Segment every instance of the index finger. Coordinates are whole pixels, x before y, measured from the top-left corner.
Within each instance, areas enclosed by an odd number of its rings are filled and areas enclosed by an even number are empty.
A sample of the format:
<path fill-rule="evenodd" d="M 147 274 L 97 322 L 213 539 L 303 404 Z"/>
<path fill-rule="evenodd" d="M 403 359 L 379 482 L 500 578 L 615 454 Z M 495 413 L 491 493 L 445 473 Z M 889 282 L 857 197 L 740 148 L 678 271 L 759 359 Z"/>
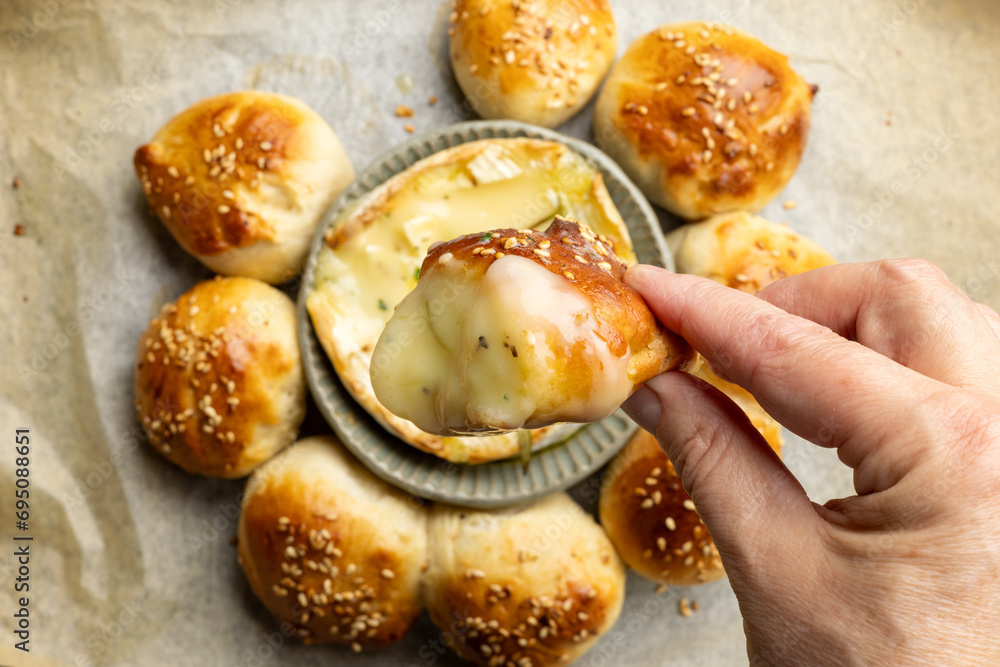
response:
<path fill-rule="evenodd" d="M 797 434 L 819 445 L 839 448 L 841 460 L 856 469 L 883 444 L 900 437 L 900 423 L 918 429 L 921 418 L 910 396 L 939 390 L 944 386 L 816 323 L 788 313 L 762 299 L 696 276 L 675 274 L 659 268 L 641 265 L 629 268 L 625 281 L 640 293 L 663 325 L 682 336 L 710 361 L 719 374 L 749 390 L 773 417 Z M 888 453 L 886 475 L 897 478 L 904 471 L 891 468 L 912 464 L 914 451 Z M 880 479 L 875 486 L 892 482 Z M 887 413 L 897 418 L 885 420 Z"/>

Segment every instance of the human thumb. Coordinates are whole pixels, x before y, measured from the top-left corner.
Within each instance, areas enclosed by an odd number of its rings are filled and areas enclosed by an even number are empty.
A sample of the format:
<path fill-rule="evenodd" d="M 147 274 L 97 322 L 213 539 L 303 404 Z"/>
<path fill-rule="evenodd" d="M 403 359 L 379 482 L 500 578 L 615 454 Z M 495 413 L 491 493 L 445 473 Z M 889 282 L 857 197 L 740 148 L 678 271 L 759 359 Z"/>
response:
<path fill-rule="evenodd" d="M 667 372 L 651 379 L 626 402 L 623 408 L 639 425 L 655 435 L 670 459 L 714 540 L 731 579 L 734 567 L 744 571 L 749 564 L 765 562 L 780 563 L 788 554 L 788 545 L 802 542 L 794 538 L 805 532 L 805 541 L 810 542 L 810 528 L 820 521 L 804 490 L 736 404 L 716 388 L 700 379 L 683 372 Z"/>

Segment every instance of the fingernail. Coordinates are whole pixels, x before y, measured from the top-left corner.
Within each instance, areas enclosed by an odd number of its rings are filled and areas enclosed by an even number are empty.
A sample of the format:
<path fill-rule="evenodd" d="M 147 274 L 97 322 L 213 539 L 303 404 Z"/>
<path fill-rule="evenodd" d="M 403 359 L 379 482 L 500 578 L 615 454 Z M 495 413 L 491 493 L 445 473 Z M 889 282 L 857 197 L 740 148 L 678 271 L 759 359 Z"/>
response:
<path fill-rule="evenodd" d="M 654 278 L 657 268 L 649 265 L 640 264 L 636 264 L 629 267 L 625 274 L 625 282 L 631 287 L 639 291 L 641 287 L 645 285 Z"/>
<path fill-rule="evenodd" d="M 626 414 L 642 428 L 655 436 L 662 411 L 662 405 L 658 396 L 647 386 L 643 385 L 628 398 L 622 407 Z"/>

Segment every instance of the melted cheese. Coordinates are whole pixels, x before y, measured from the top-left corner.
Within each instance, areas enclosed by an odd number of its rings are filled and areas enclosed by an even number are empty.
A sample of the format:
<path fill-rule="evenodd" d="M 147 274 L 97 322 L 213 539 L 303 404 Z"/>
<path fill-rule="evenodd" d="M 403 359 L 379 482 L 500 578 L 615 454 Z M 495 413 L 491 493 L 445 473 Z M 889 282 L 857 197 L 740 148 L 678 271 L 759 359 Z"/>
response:
<path fill-rule="evenodd" d="M 470 145 L 459 146 L 465 157 L 424 168 L 420 163 L 395 178 L 408 177 L 404 185 L 379 200 L 373 192 L 371 203 L 344 213 L 337 224 L 343 226 L 377 208 L 377 216 L 332 247 L 324 246 L 319 253 L 315 275 L 315 288 L 308 300 L 309 310 L 324 309 L 333 328 L 324 339 L 337 349 L 327 348 L 340 374 L 352 377 L 344 382 L 355 398 L 374 414 L 376 399 L 370 385 L 369 369 L 375 344 L 398 303 L 416 286 L 419 268 L 430 245 L 466 234 L 502 227 L 545 229 L 555 214 L 570 215 L 613 240 L 621 256 L 628 260 L 634 259 L 626 230 L 617 212 L 609 209 L 600 201 L 596 170 L 581 157 L 558 143 L 519 139 L 479 142 L 481 150 L 469 152 Z M 448 445 L 474 449 L 483 443 L 470 438 Z M 511 454 L 517 452 L 516 437 L 494 436 L 510 439 Z M 406 363 L 415 365 L 423 362 L 410 357 Z"/>
<path fill-rule="evenodd" d="M 628 354 L 618 357 L 610 350 L 590 299 L 565 279 L 527 258 L 508 255 L 493 262 L 479 281 L 469 278 L 469 264 L 451 261 L 437 265 L 402 302 L 378 342 L 372 364 L 372 378 L 375 395 L 386 408 L 428 432 L 445 434 L 494 429 L 508 430 L 557 421 L 588 422 L 606 418 L 628 397 L 633 385 L 627 373 Z"/>

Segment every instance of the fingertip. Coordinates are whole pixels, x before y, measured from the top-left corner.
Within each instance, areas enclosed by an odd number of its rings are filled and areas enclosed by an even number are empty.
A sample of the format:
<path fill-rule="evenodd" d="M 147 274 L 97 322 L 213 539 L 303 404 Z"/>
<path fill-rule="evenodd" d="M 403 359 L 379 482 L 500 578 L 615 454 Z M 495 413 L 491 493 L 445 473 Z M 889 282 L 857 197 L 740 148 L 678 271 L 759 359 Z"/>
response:
<path fill-rule="evenodd" d="M 647 264 L 635 264 L 628 267 L 625 274 L 625 283 L 640 293 L 648 289 L 657 281 L 662 279 L 664 275 L 669 276 L 677 275 L 665 269 Z"/>

